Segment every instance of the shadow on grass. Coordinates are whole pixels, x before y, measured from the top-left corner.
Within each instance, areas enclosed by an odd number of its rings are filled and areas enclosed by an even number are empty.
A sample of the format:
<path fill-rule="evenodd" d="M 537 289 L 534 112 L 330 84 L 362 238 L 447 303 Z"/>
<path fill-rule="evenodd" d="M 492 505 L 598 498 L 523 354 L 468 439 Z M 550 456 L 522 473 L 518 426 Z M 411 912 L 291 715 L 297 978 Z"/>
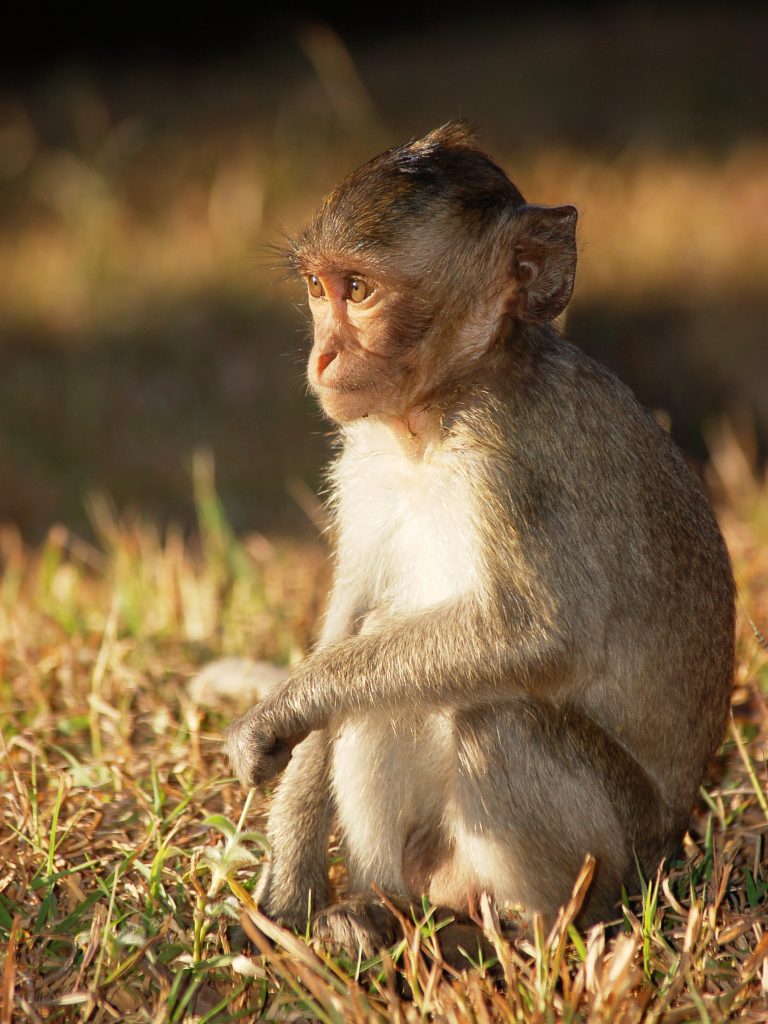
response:
<path fill-rule="evenodd" d="M 13 520 L 34 540 L 52 521 L 64 521 L 72 528 L 89 533 L 84 501 L 90 491 L 102 491 L 121 508 L 135 508 L 161 521 L 172 519 L 186 525 L 194 520 L 190 459 L 197 448 L 211 449 L 216 460 L 218 489 L 234 528 L 295 533 L 315 529 L 293 495 L 298 487 L 318 488 L 320 468 L 328 453 L 327 428 L 304 389 L 303 364 L 307 348 L 301 318 L 288 309 L 282 317 L 267 312 L 253 317 L 202 298 L 191 307 L 169 310 L 135 333 L 106 338 L 52 339 L 39 336 L 5 338 L 0 348 L 0 476 L 5 482 L 0 498 L 0 518 Z"/>
<path fill-rule="evenodd" d="M 93 489 L 106 493 L 120 508 L 134 507 L 160 521 L 175 520 L 187 525 L 194 520 L 190 466 L 194 449 L 211 448 L 216 460 L 218 490 L 234 529 L 298 534 L 315 531 L 299 495 L 317 490 L 329 451 L 330 426 L 320 418 L 305 390 L 303 368 L 307 347 L 301 315 L 291 309 L 235 309 L 210 296 L 151 317 L 127 334 L 86 338 L 6 337 L 0 341 L 0 518 L 13 520 L 34 540 L 55 520 L 89 533 L 84 501 Z M 768 348 L 765 344 L 768 297 L 754 293 L 726 299 L 718 297 L 692 305 L 651 298 L 633 305 L 577 300 L 568 318 L 568 338 L 616 371 L 649 407 L 668 414 L 675 437 L 695 461 L 706 457 L 706 426 L 722 416 L 749 411 L 764 452 L 768 441 Z"/>

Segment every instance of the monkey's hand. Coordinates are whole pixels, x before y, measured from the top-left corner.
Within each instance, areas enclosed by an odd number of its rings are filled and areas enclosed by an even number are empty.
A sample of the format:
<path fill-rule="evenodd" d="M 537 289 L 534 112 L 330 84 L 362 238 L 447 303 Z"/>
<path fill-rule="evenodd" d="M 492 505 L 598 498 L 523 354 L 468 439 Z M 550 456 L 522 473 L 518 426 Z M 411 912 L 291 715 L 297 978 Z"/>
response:
<path fill-rule="evenodd" d="M 244 787 L 250 787 L 273 778 L 285 768 L 290 759 L 293 748 L 308 736 L 308 730 L 301 730 L 282 720 L 282 716 L 276 713 L 274 702 L 267 699 L 233 722 L 227 730 L 225 737 L 225 748 L 234 772 Z"/>

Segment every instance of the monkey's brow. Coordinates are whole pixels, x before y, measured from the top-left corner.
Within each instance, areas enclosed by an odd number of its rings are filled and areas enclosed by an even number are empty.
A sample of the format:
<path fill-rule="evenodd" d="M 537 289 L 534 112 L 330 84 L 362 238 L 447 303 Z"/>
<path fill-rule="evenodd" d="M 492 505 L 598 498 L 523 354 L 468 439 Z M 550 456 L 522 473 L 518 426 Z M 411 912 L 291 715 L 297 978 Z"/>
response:
<path fill-rule="evenodd" d="M 321 259 L 303 258 L 297 261 L 295 266 L 299 274 L 303 275 L 312 274 L 322 275 L 327 274 L 350 277 L 372 278 L 376 273 L 372 267 L 364 267 L 346 262 L 338 258 Z"/>
<path fill-rule="evenodd" d="M 362 271 L 351 268 L 330 268 L 321 264 L 314 264 L 298 272 L 303 276 L 307 276 L 316 275 L 321 277 L 330 274 L 336 277 L 341 277 L 349 279 L 359 279 L 369 281 L 373 280 L 373 275 L 367 271 Z"/>

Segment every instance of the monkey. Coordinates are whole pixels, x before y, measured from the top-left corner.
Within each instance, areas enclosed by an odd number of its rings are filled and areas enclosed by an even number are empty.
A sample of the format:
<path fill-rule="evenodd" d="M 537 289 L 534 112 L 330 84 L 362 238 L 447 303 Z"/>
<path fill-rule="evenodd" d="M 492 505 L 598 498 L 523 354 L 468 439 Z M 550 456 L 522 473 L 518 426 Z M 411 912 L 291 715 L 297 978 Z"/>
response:
<path fill-rule="evenodd" d="M 313 328 L 307 380 L 325 415 L 338 427 L 340 449 L 330 471 L 336 567 L 321 633 L 313 653 L 227 730 L 225 743 L 232 768 L 245 787 L 267 782 L 282 772 L 267 821 L 272 856 L 257 885 L 256 899 L 265 914 L 290 927 L 307 927 L 328 946 L 369 954 L 391 941 L 385 902 L 428 900 L 464 921 L 485 892 L 504 915 L 553 921 L 588 853 L 597 867 L 578 921 L 585 926 L 614 917 L 622 886 L 634 890 L 680 842 L 706 765 L 724 735 L 734 663 L 734 582 L 725 545 L 704 491 L 671 438 L 612 373 L 565 340 L 554 323 L 572 297 L 577 259 L 575 207 L 530 205 L 503 170 L 478 147 L 473 128 L 456 120 L 377 156 L 347 176 L 284 250 L 290 266 L 306 283 Z M 327 845 L 335 821 L 345 851 L 351 894 L 333 904 L 327 870 Z"/>

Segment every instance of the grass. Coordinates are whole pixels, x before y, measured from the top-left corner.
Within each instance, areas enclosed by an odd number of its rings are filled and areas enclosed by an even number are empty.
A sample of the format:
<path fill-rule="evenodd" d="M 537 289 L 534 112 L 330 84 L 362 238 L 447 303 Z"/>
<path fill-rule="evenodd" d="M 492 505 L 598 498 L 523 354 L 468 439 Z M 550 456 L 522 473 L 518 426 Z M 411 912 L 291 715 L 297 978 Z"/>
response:
<path fill-rule="evenodd" d="M 198 539 L 138 521 L 122 522 L 102 500 L 91 506 L 97 546 L 57 528 L 37 550 L 28 550 L 12 528 L 0 533 L 0 700 L 2 707 L 2 822 L 0 829 L 1 1024 L 15 1020 L 176 1022 L 306 1018 L 324 1021 L 664 1021 L 764 1021 L 768 983 L 768 774 L 766 770 L 768 659 L 749 622 L 768 623 L 768 485 L 756 479 L 744 449 L 726 430 L 712 438 L 711 485 L 717 491 L 742 593 L 732 726 L 702 791 L 678 859 L 645 883 L 641 897 L 628 902 L 615 926 L 581 933 L 573 926 L 579 892 L 549 935 L 539 927 L 512 946 L 499 936 L 491 906 L 481 908 L 497 964 L 468 960 L 466 972 L 442 970 L 438 927 L 429 915 L 403 922 L 403 941 L 373 965 L 335 960 L 260 916 L 250 897 L 266 846 L 260 831 L 269 794 L 255 791 L 246 796 L 229 777 L 217 743 L 224 718 L 205 715 L 187 696 L 185 683 L 197 668 L 218 654 L 248 653 L 289 664 L 309 645 L 327 579 L 326 556 L 318 544 L 272 543 L 259 535 L 238 539 L 230 532 L 215 494 L 211 462 L 200 456 L 195 467 Z M 344 879 L 337 855 L 331 873 Z"/>

